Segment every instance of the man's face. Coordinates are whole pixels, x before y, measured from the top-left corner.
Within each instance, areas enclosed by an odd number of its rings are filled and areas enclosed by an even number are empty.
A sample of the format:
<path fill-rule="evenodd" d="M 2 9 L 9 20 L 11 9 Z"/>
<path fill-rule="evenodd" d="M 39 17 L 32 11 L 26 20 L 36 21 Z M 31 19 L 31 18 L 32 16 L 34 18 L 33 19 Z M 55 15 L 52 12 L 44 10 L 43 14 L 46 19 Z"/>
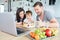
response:
<path fill-rule="evenodd" d="M 37 15 L 41 15 L 41 14 L 43 10 L 43 6 L 39 7 L 41 6 L 38 5 L 34 7 L 34 9 L 37 14 Z"/>

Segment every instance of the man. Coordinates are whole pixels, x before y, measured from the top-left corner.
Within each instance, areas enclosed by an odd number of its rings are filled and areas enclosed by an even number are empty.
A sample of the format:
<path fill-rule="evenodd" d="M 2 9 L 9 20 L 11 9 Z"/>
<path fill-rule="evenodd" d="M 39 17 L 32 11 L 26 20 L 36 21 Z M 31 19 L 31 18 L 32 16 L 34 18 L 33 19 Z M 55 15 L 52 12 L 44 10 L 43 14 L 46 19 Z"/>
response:
<path fill-rule="evenodd" d="M 39 21 L 40 18 L 43 22 L 44 21 L 54 22 L 58 22 L 57 21 L 53 15 L 52 14 L 52 13 L 47 11 L 43 9 L 43 4 L 40 2 L 36 2 L 33 6 L 35 11 L 37 14 L 37 20 Z"/>
<path fill-rule="evenodd" d="M 52 14 L 52 13 L 43 9 L 43 4 L 40 2 L 36 2 L 33 6 L 36 13 L 37 13 L 37 18 L 36 16 L 37 21 L 41 21 L 39 20 L 47 22 L 50 21 L 48 22 L 53 23 L 55 24 L 53 25 L 57 26 L 59 25 L 55 25 L 56 24 L 58 24 L 57 20 L 55 18 Z"/>

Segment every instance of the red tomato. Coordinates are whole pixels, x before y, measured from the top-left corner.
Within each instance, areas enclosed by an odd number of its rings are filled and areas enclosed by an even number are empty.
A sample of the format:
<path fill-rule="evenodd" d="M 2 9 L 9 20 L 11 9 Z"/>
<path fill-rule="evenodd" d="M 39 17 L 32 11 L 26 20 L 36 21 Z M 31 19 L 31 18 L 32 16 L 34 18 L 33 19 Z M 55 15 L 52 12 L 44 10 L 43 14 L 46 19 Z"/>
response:
<path fill-rule="evenodd" d="M 46 32 L 46 36 L 49 37 L 51 36 L 51 30 L 50 29 L 46 29 L 45 32 Z"/>

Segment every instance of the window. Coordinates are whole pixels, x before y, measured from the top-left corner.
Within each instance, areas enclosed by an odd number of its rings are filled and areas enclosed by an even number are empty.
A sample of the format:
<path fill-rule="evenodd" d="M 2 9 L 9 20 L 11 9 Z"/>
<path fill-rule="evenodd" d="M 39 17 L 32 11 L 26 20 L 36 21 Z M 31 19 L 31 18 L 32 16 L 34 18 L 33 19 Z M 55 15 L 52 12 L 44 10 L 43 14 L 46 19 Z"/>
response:
<path fill-rule="evenodd" d="M 49 0 L 49 5 L 55 5 L 56 0 Z"/>

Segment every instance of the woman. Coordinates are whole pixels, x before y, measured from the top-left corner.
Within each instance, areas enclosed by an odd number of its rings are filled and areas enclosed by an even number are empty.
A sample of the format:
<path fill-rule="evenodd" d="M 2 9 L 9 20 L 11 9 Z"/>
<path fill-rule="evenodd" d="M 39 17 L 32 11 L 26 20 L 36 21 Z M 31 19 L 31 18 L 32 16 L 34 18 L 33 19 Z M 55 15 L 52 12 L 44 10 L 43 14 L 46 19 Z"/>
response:
<path fill-rule="evenodd" d="M 25 17 L 25 13 L 24 15 L 25 12 L 23 8 L 18 8 L 16 12 L 16 16 L 17 26 L 20 25 L 18 26 L 22 25 L 22 22 L 23 24 Z"/>

